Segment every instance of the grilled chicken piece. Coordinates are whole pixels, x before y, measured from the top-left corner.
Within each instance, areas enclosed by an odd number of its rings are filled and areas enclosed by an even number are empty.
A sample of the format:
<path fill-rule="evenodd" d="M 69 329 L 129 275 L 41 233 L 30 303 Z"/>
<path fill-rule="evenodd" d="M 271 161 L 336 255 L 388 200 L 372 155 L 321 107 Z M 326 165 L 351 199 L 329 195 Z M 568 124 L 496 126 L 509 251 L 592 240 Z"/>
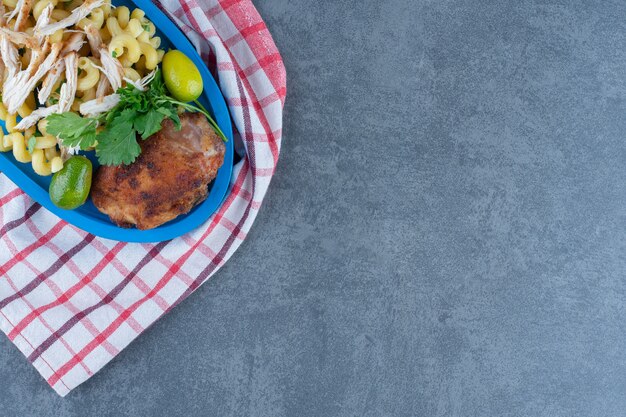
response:
<path fill-rule="evenodd" d="M 182 130 L 176 131 L 173 122 L 168 119 L 163 122 L 161 131 L 141 143 L 142 153 L 133 164 L 112 167 L 101 166 L 96 173 L 91 193 L 92 201 L 100 211 L 108 215 L 115 224 L 122 227 L 130 227 L 134 225 L 143 230 L 154 228 L 188 212 L 207 197 L 209 184 L 215 177 L 224 160 L 225 146 L 201 113 L 185 113 L 181 116 Z"/>

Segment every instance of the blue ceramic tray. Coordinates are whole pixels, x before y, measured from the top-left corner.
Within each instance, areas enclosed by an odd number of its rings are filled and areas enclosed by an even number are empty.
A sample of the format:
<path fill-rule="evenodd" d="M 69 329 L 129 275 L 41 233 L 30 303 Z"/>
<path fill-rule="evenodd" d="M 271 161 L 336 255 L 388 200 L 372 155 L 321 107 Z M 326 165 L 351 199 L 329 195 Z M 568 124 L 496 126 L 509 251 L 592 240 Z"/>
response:
<path fill-rule="evenodd" d="M 125 5 L 132 9 L 141 8 L 157 28 L 158 35 L 162 38 L 162 49 L 176 48 L 191 58 L 199 69 L 204 83 L 204 91 L 200 101 L 211 113 L 228 139 L 224 163 L 210 187 L 210 192 L 206 200 L 197 206 L 189 213 L 179 217 L 155 229 L 143 231 L 134 228 L 130 229 L 121 228 L 112 223 L 107 216 L 99 212 L 90 200 L 76 210 L 64 210 L 57 207 L 51 202 L 48 193 L 51 176 L 45 177 L 39 176 L 33 171 L 30 163 L 20 163 L 14 159 L 12 152 L 0 153 L 0 170 L 32 198 L 53 213 L 75 226 L 95 235 L 113 240 L 127 242 L 158 242 L 175 238 L 191 231 L 205 222 L 219 207 L 227 194 L 233 166 L 233 157 L 234 151 L 229 113 L 220 89 L 211 74 L 191 43 L 174 23 L 149 0 L 119 1 L 113 0 L 114 5 Z M 98 166 L 93 152 L 83 153 L 94 162 L 94 168 Z M 0 125 L 4 130 L 4 123 L 0 120 Z"/>

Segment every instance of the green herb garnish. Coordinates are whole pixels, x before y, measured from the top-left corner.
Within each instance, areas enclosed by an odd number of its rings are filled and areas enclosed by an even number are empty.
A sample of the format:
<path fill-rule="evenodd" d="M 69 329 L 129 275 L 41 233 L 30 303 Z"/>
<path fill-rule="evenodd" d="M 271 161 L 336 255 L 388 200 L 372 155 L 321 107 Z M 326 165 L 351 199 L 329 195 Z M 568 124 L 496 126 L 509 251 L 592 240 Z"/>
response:
<path fill-rule="evenodd" d="M 75 147 L 85 150 L 97 143 L 95 149 L 100 165 L 116 165 L 133 163 L 142 151 L 136 138 L 139 134 L 143 140 L 160 131 L 163 119 L 168 118 L 174 122 L 176 130 L 180 130 L 181 124 L 178 113 L 178 107 L 194 112 L 199 112 L 205 115 L 217 134 L 225 141 L 227 140 L 217 124 L 206 110 L 191 104 L 178 101 L 166 94 L 166 88 L 159 70 L 144 92 L 129 83 L 116 91 L 120 96 L 120 102 L 112 109 L 93 118 L 83 117 L 71 112 L 47 116 L 47 132 L 60 138 L 64 146 Z M 104 127 L 98 130 L 99 125 Z"/>
<path fill-rule="evenodd" d="M 61 114 L 54 114 L 47 117 L 48 123 L 46 127 L 47 132 L 58 136 L 62 138 L 64 146 L 69 147 L 78 147 L 82 149 L 86 149 L 94 144 L 96 139 L 96 130 L 98 123 L 97 119 L 93 118 L 84 118 L 73 112 L 66 112 Z"/>
<path fill-rule="evenodd" d="M 28 151 L 31 155 L 32 154 L 35 148 L 36 144 L 36 138 L 33 134 L 28 140 Z"/>

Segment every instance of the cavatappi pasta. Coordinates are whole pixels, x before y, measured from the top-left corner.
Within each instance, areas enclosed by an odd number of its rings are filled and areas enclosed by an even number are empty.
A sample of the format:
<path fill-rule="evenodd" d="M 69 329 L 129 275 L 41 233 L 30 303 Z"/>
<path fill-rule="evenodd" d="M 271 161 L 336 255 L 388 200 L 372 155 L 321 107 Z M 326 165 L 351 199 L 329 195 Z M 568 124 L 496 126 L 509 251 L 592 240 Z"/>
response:
<path fill-rule="evenodd" d="M 119 68 L 118 86 L 129 80 L 136 82 L 158 67 L 165 52 L 159 49 L 162 40 L 156 34 L 155 25 L 145 17 L 145 12 L 140 9 L 130 10 L 127 6 L 113 7 L 109 0 L 37 0 L 33 1 L 1 0 L 4 10 L 0 10 L 0 28 L 6 28 L 7 33 L 0 31 L 0 78 L 2 82 L 2 101 L 0 105 L 0 119 L 5 121 L 7 134 L 0 133 L 0 152 L 12 152 L 16 160 L 25 163 L 30 163 L 37 174 L 46 176 L 62 169 L 66 154 L 55 137 L 45 132 L 46 119 L 40 117 L 43 111 L 67 108 L 78 113 L 82 103 L 94 100 L 102 100 L 105 95 L 114 93 L 113 88 L 116 84 L 111 78 L 111 68 Z M 36 81 L 26 97 L 16 97 L 11 78 L 26 70 L 30 71 L 29 75 L 43 73 Z M 58 59 L 48 68 L 47 56 L 57 53 Z M 16 36 L 23 36 L 24 44 L 15 41 Z M 3 45 L 3 39 L 16 33 L 18 33 Z M 119 63 L 111 65 L 111 58 Z M 71 54 L 76 54 L 75 58 L 67 58 Z M 37 98 L 43 98 L 44 102 L 38 102 Z M 38 42 L 36 47 L 29 43 Z"/>

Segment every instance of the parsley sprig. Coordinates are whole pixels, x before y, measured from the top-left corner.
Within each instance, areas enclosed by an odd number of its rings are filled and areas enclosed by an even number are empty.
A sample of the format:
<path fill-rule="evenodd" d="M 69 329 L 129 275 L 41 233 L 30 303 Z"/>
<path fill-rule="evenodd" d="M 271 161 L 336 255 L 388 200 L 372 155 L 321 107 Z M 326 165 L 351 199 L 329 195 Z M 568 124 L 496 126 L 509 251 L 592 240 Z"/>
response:
<path fill-rule="evenodd" d="M 161 72 L 157 71 L 154 78 L 143 92 L 130 83 L 116 91 L 120 96 L 120 102 L 114 108 L 95 117 L 82 117 L 72 112 L 51 115 L 47 117 L 47 131 L 61 139 L 64 146 L 78 148 L 82 150 L 95 146 L 96 154 L 101 165 L 126 165 L 134 162 L 141 152 L 137 136 L 144 140 L 158 132 L 164 119 L 169 118 L 174 122 L 176 130 L 180 130 L 181 124 L 178 112 L 179 108 L 204 114 L 218 135 L 226 142 L 226 137 L 208 112 L 203 107 L 178 101 L 167 95 Z"/>

